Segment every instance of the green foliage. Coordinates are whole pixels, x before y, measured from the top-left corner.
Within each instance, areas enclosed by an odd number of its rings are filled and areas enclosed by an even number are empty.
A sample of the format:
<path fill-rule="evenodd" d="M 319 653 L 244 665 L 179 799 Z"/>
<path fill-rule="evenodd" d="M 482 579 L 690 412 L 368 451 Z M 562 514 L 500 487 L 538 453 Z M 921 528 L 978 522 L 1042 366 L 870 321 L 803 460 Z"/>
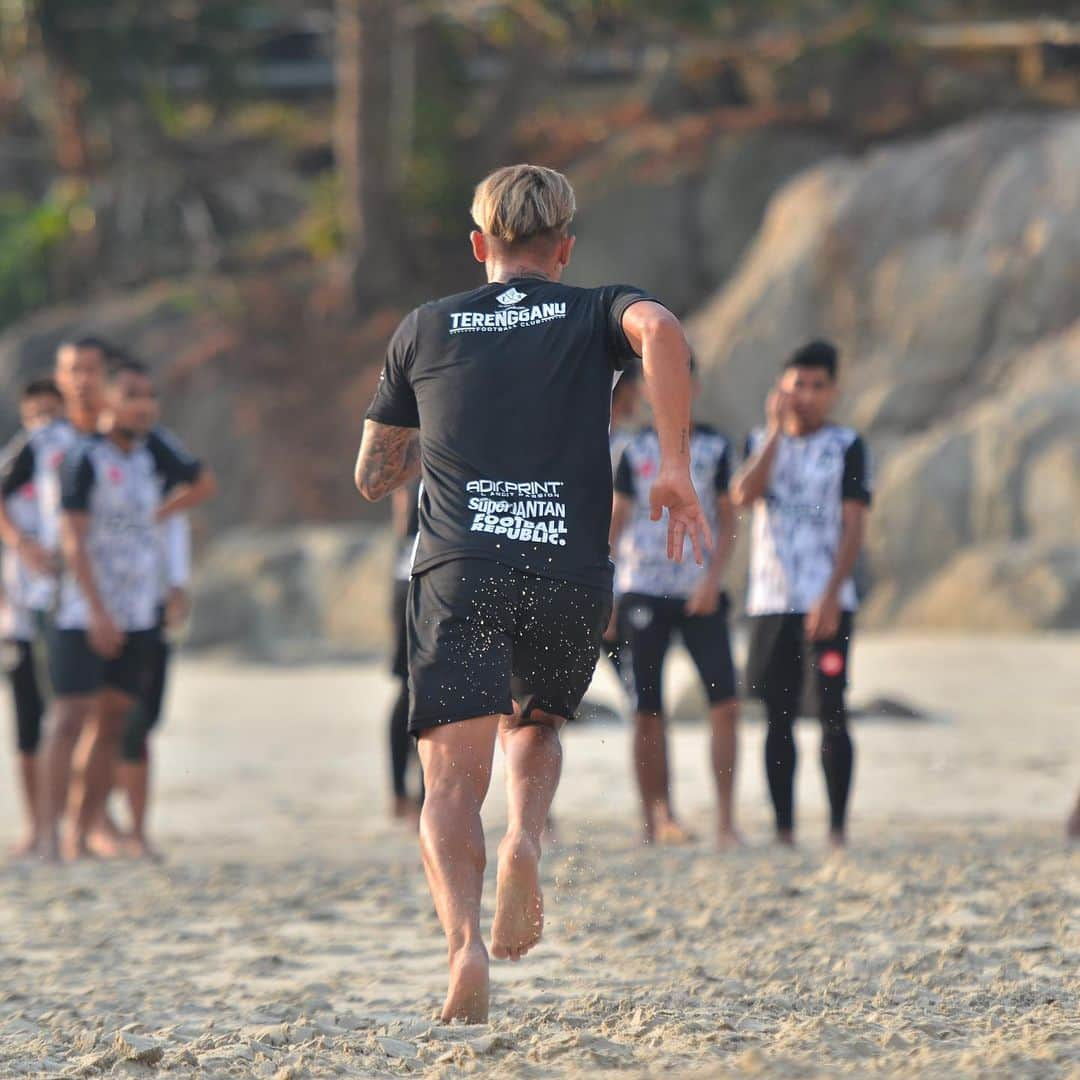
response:
<path fill-rule="evenodd" d="M 344 250 L 345 236 L 341 213 L 341 181 L 338 173 L 332 172 L 323 175 L 312 182 L 310 189 L 310 202 L 303 228 L 303 235 L 305 246 L 314 258 L 323 259 L 332 257 Z"/>
<path fill-rule="evenodd" d="M 0 197 L 0 324 L 5 324 L 51 299 L 54 261 L 58 253 L 79 227 L 92 226 L 92 213 L 72 191 L 61 191 L 34 205 L 17 195 Z"/>

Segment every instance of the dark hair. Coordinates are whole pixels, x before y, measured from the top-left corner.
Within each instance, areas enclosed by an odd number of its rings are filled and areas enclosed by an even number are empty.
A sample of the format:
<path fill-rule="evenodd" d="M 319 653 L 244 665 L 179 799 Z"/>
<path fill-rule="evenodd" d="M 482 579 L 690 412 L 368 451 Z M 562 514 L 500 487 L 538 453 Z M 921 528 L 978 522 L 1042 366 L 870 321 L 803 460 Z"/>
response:
<path fill-rule="evenodd" d="M 52 378 L 45 377 L 35 379 L 27 383 L 22 389 L 21 396 L 22 401 L 41 396 L 52 396 L 59 400 L 63 400 L 58 387 Z"/>
<path fill-rule="evenodd" d="M 130 374 L 147 378 L 152 378 L 150 368 L 144 363 L 131 355 L 117 350 L 111 357 L 112 363 L 110 369 L 110 380 L 117 380 L 121 375 Z"/>
<path fill-rule="evenodd" d="M 90 335 L 66 339 L 62 342 L 59 348 L 74 348 L 80 350 L 98 350 L 107 358 L 113 354 L 114 350 L 112 346 L 102 338 Z"/>
<path fill-rule="evenodd" d="M 839 353 L 835 345 L 823 340 L 814 340 L 797 349 L 784 365 L 785 369 L 798 368 L 820 369 L 826 371 L 831 379 L 836 379 Z"/>

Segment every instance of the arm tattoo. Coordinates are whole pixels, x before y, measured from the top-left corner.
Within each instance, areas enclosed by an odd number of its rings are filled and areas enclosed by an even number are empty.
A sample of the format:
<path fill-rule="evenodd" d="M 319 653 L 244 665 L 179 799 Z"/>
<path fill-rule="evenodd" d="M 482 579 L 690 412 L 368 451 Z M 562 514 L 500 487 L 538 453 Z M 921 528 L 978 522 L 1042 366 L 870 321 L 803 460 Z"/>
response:
<path fill-rule="evenodd" d="M 396 427 L 370 422 L 366 429 L 356 467 L 356 485 L 367 499 L 377 501 L 418 474 L 420 465 L 419 433 L 417 429 Z"/>

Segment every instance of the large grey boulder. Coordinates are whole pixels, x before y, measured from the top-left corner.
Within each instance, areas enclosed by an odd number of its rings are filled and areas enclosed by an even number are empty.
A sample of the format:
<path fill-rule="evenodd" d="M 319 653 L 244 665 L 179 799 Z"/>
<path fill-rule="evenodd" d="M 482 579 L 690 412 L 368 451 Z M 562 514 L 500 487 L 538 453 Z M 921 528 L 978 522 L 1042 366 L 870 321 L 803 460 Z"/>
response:
<path fill-rule="evenodd" d="M 763 403 L 785 357 L 807 339 L 823 335 L 840 343 L 844 358 L 839 416 L 865 432 L 880 469 L 868 544 L 874 589 L 864 614 L 868 622 L 943 623 L 943 613 L 966 587 L 1000 599 L 1032 579 L 1025 575 L 1042 553 L 1057 569 L 1046 571 L 1059 583 L 1039 603 L 1020 603 L 1016 625 L 1077 626 L 1069 595 L 1070 551 L 1080 547 L 1080 187 L 1080 118 L 1064 115 L 992 117 L 920 142 L 877 151 L 864 159 L 832 160 L 794 179 L 772 200 L 761 232 L 732 281 L 690 321 L 691 336 L 706 377 L 701 411 L 737 439 L 760 420 Z M 958 603 L 952 619 L 987 626 L 976 606 Z"/>
<path fill-rule="evenodd" d="M 572 169 L 580 208 L 574 227 L 579 239 L 565 280 L 573 284 L 590 285 L 627 281 L 650 291 L 680 314 L 691 309 L 729 278 L 756 233 L 771 195 L 795 174 L 832 153 L 834 144 L 823 135 L 797 131 L 762 131 L 736 134 L 710 133 L 697 140 L 693 152 L 680 152 L 676 133 L 669 133 L 670 146 L 626 144 L 616 139 L 612 147 Z"/>
<path fill-rule="evenodd" d="M 272 530 L 236 529 L 212 546 L 202 564 L 195 589 L 193 616 L 185 641 L 188 648 L 225 650 L 252 659 L 279 662 L 297 662 L 370 655 L 384 651 L 390 638 L 389 601 L 395 545 L 388 530 L 353 525 Z"/>

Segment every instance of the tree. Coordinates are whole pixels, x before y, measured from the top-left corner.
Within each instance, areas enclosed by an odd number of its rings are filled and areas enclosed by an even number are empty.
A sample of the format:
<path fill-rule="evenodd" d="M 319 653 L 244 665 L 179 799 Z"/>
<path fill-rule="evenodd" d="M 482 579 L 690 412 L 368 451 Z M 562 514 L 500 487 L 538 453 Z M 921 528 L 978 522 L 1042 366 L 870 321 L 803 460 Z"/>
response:
<path fill-rule="evenodd" d="M 341 212 L 350 280 L 355 302 L 360 308 L 385 300 L 402 281 L 405 264 L 405 235 L 394 183 L 395 148 L 392 133 L 394 110 L 394 61 L 401 31 L 393 0 L 336 0 L 335 64 L 336 76 L 335 157 L 342 190 Z"/>

